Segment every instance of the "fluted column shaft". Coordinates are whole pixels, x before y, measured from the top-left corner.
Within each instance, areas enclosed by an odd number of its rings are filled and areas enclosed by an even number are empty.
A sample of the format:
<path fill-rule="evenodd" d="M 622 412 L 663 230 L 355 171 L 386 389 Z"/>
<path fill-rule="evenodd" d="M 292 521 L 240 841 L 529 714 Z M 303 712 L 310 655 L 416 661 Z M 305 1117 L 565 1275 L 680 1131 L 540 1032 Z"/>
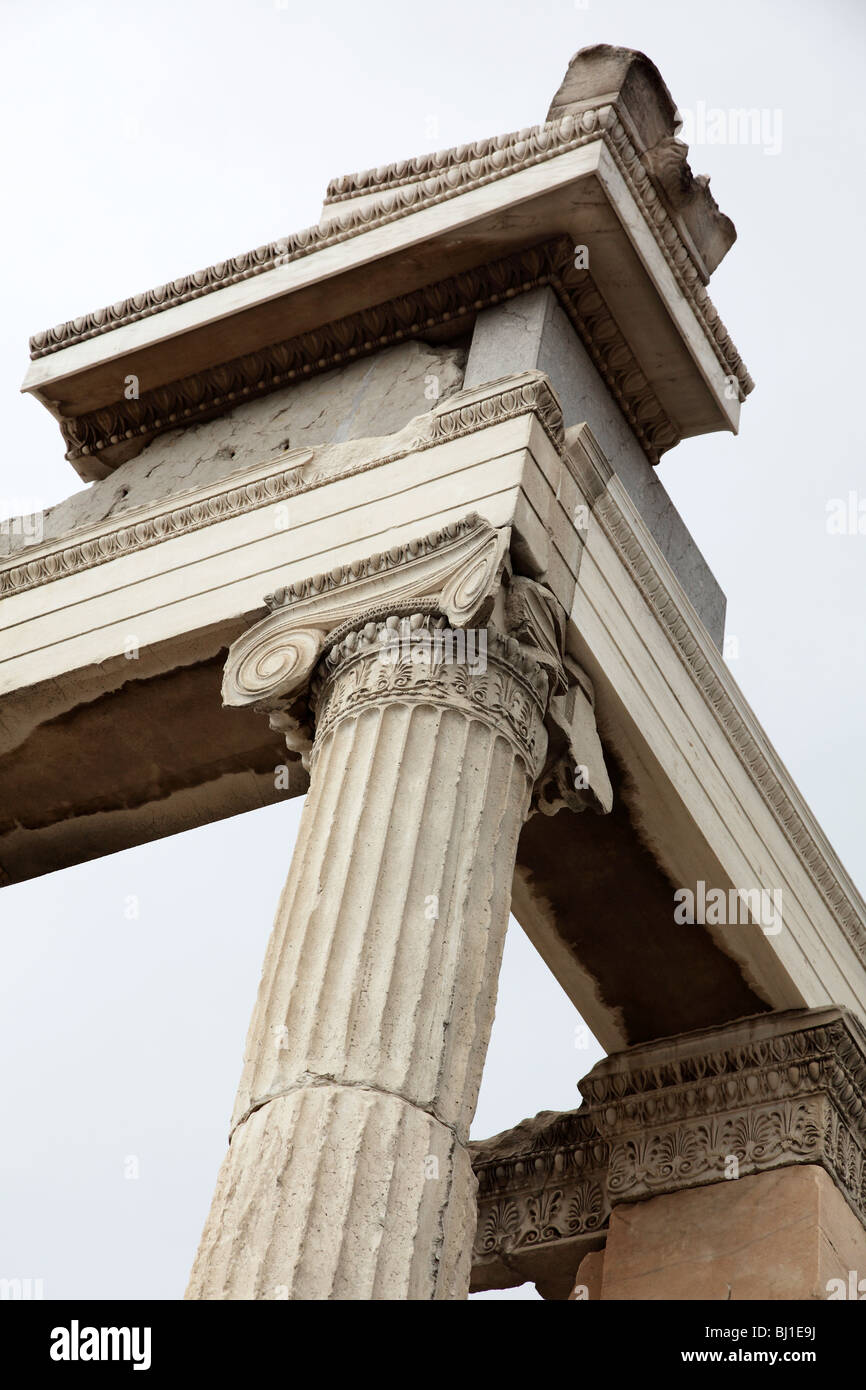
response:
<path fill-rule="evenodd" d="M 467 1294 L 476 1211 L 475 1183 L 466 1146 L 493 1017 L 518 836 L 544 756 L 547 675 L 514 641 L 489 630 L 485 670 L 458 664 L 436 650 L 397 656 L 382 643 L 388 627 L 373 622 L 339 640 L 320 664 L 312 694 L 317 723 L 310 785 L 292 865 L 277 913 L 248 1039 L 230 1143 L 191 1279 L 189 1298 L 400 1299 L 462 1298 Z"/>

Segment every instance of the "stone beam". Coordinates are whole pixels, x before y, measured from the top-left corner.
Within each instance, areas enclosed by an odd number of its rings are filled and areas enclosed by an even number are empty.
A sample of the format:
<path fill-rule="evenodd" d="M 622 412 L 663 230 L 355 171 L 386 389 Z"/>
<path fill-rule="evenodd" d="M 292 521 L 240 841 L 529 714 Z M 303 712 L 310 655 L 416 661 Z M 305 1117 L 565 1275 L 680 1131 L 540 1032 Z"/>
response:
<path fill-rule="evenodd" d="M 452 413 L 448 397 L 389 436 L 279 451 L 267 459 L 62 533 L 0 561 L 0 631 L 0 800 L 7 814 L 0 830 L 0 867 L 11 882 L 305 791 L 308 780 L 299 762 L 289 759 L 289 786 L 275 789 L 275 768 L 286 763 L 286 749 L 265 723 L 241 712 L 228 717 L 220 710 L 219 689 L 225 652 L 235 638 L 268 610 L 264 595 L 317 572 L 323 578 L 376 554 L 387 567 L 404 545 L 476 510 L 495 526 L 512 526 L 514 544 L 534 567 L 555 573 L 563 604 L 570 604 L 580 541 L 555 493 L 562 462 L 552 439 L 562 439 L 561 413 L 544 379 L 538 373 L 461 397 Z M 103 774 L 111 748 L 123 749 L 109 780 Z"/>
<path fill-rule="evenodd" d="M 576 1281 L 584 1285 L 578 1297 L 617 1299 L 827 1298 L 830 1279 L 848 1280 L 849 1269 L 862 1268 L 866 1245 L 866 1031 L 846 1010 L 828 1008 L 769 1014 L 635 1048 L 603 1059 L 579 1084 L 584 1106 L 568 1114 L 543 1113 L 507 1132 L 470 1146 L 479 1183 L 479 1218 L 473 1257 L 472 1288 L 502 1288 L 533 1280 L 545 1297 L 567 1299 Z"/>
<path fill-rule="evenodd" d="M 473 513 L 495 529 L 508 528 L 514 573 L 547 586 L 564 613 L 565 661 L 581 674 L 573 714 L 589 711 L 601 734 L 614 800 L 609 814 L 578 822 L 568 806 L 522 827 L 514 883 L 514 913 L 597 1037 L 612 1051 L 665 1033 L 714 1025 L 765 1008 L 815 1007 L 835 1001 L 866 1017 L 864 906 L 786 773 L 625 487 L 585 425 L 565 430 L 557 397 L 544 374 L 532 372 L 455 394 L 386 439 L 299 450 L 192 494 L 93 527 L 74 543 L 46 542 L 0 567 L 6 640 L 1 703 L 11 815 L 0 844 L 0 859 L 10 880 L 121 846 L 93 832 L 109 823 L 130 842 L 180 827 L 198 786 L 197 817 L 210 819 L 277 798 L 267 767 L 292 769 L 289 795 L 307 786 L 302 762 L 248 709 L 207 717 L 166 678 L 163 708 L 182 712 L 172 730 L 177 790 L 150 784 L 160 730 L 141 726 L 121 804 L 100 805 L 77 728 L 89 709 L 104 737 L 123 738 L 128 702 L 158 686 L 131 687 L 131 675 L 169 673 L 172 650 L 202 657 L 184 676 L 214 700 L 218 655 L 263 615 L 380 573 L 408 571 L 432 540 Z M 674 892 L 702 892 L 701 884 L 739 911 L 678 922 Z M 23 747 L 64 760 L 65 777 L 19 782 Z M 200 731 L 183 738 L 183 711 L 214 738 L 207 757 Z M 131 630 L 140 642 L 141 662 L 125 661 L 123 645 Z M 761 921 L 761 904 L 779 905 L 779 913 Z"/>
<path fill-rule="evenodd" d="M 604 1046 L 612 1051 L 681 1028 L 715 1025 L 754 1009 L 842 1004 L 865 1018 L 866 909 L 777 755 L 618 476 L 614 473 L 585 426 L 565 435 L 574 473 L 589 514 L 565 645 L 593 683 L 596 717 L 615 785 L 618 781 L 634 834 L 663 876 L 654 883 L 650 863 L 623 860 L 615 816 L 598 835 L 576 835 L 567 811 L 555 816 L 540 837 L 530 822 L 524 833 L 515 885 L 515 913 Z M 710 942 L 729 960 L 726 970 L 703 954 Z M 696 910 L 691 919 L 677 908 L 689 894 Z M 589 891 L 576 905 L 575 874 Z M 639 886 L 638 899 L 628 897 L 632 882 Z"/>

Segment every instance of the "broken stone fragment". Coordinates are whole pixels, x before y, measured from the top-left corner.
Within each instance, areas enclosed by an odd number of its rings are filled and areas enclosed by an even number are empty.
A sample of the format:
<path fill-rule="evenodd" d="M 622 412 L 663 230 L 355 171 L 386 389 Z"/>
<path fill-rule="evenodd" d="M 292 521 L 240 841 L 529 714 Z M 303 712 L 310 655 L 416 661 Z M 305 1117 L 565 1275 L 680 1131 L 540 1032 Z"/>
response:
<path fill-rule="evenodd" d="M 654 185 L 688 247 L 706 283 L 737 237 L 731 220 L 721 212 L 710 191 L 707 175 L 694 176 L 687 162 L 688 146 L 676 138 L 682 126 L 681 116 L 668 89 L 654 63 L 640 51 L 600 43 L 578 51 L 570 61 L 567 71 L 548 111 L 546 121 L 554 121 L 567 114 L 604 103 L 614 103 Z"/>

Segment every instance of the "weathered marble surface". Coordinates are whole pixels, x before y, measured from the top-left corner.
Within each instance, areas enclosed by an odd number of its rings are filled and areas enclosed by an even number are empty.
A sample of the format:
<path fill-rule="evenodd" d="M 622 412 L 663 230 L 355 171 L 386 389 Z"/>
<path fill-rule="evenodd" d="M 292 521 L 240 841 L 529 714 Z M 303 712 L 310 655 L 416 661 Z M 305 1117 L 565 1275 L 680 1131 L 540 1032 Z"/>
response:
<path fill-rule="evenodd" d="M 213 420 L 158 436 L 141 454 L 123 464 L 107 478 L 94 483 L 47 510 L 43 516 L 43 540 L 52 539 L 187 490 L 218 483 L 234 473 L 299 447 L 338 443 L 397 432 L 410 420 L 462 388 L 464 352 L 413 341 L 246 403 Z M 0 555 L 11 554 L 36 540 L 13 526 L 0 535 Z"/>

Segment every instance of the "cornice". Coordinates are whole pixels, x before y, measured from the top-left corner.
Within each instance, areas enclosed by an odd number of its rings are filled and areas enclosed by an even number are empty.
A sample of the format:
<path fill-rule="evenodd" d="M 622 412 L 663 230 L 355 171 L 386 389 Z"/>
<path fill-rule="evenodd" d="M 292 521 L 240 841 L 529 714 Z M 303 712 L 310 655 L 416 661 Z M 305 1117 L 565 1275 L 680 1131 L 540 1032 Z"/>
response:
<path fill-rule="evenodd" d="M 707 339 L 723 369 L 737 380 L 742 399 L 754 389 L 754 383 L 702 281 L 702 277 L 655 187 L 622 121 L 616 120 L 611 127 L 607 145 L 631 192 L 641 209 L 659 248 L 686 297 L 690 302 Z"/>
<path fill-rule="evenodd" d="M 588 271 L 574 270 L 572 244 L 563 236 L 332 322 L 317 329 L 141 394 L 138 399 L 122 400 L 74 418 L 64 416 L 60 423 L 70 460 L 94 456 L 136 437 L 144 444 L 161 433 L 198 422 L 221 411 L 406 340 L 422 337 L 434 327 L 457 324 L 460 318 L 534 288 L 551 285 L 651 462 L 679 441 L 679 431 L 665 413 Z"/>
<path fill-rule="evenodd" d="M 422 438 L 425 444 L 447 442 L 484 425 L 532 411 L 537 417 L 557 451 L 562 453 L 565 443 L 565 434 L 561 407 L 545 375 L 537 372 L 524 374 L 519 380 L 513 376 L 501 378 L 482 387 L 461 392 L 449 398 L 445 406 L 432 414 L 428 431 Z"/>
<path fill-rule="evenodd" d="M 556 247 L 554 268 L 549 280 L 562 306 L 627 420 L 651 464 L 657 465 L 663 453 L 680 442 L 681 435 L 675 423 L 669 418 L 639 366 L 625 338 L 588 271 L 575 271 L 571 246 L 561 241 Z"/>
<path fill-rule="evenodd" d="M 484 142 L 489 148 L 483 159 L 470 167 L 456 163 L 443 174 L 425 178 L 421 187 L 395 187 L 371 206 L 350 211 L 336 221 L 315 225 L 235 257 L 34 334 L 30 340 L 31 358 L 35 360 L 75 343 L 91 338 L 275 268 L 409 214 L 426 205 L 442 201 L 509 174 L 523 166 L 567 151 L 598 137 L 599 122 L 610 118 L 610 107 L 584 113 L 576 122 L 570 115 L 548 127 L 534 127 L 525 149 L 506 135 Z"/>
<path fill-rule="evenodd" d="M 634 124 L 618 101 L 570 114 L 550 123 L 487 139 L 334 179 L 329 184 L 324 206 L 329 207 L 360 197 L 379 196 L 432 179 L 454 178 L 462 165 L 477 175 L 492 161 L 509 161 L 508 173 L 529 162 L 538 162 L 596 138 L 606 143 L 634 198 L 638 203 L 663 254 L 696 313 L 721 363 L 738 381 L 744 397 L 755 386 L 704 286 L 704 272 L 683 240 L 653 182 L 647 166 L 647 151 L 642 155 L 633 140 Z M 549 151 L 549 131 L 553 132 L 557 147 Z M 572 125 L 584 134 L 570 135 Z"/>
<path fill-rule="evenodd" d="M 179 279 L 35 334 L 31 339 L 31 357 L 36 359 L 275 268 L 505 177 L 594 141 L 606 143 L 644 214 L 662 252 L 693 307 L 706 336 L 725 371 L 736 378 L 744 396 L 754 385 L 703 285 L 699 272 L 650 178 L 615 105 L 603 104 L 530 129 L 423 157 L 400 175 L 386 169 L 387 190 L 362 207 L 351 207 L 346 214 Z M 384 182 L 363 183 L 363 193 L 378 193 Z M 339 197 L 352 195 L 351 180 Z M 459 158 L 463 151 L 471 151 L 469 158 Z"/>
<path fill-rule="evenodd" d="M 616 1204 L 736 1178 L 731 1177 L 731 1158 L 736 1158 L 738 1178 L 798 1163 L 824 1166 L 862 1223 L 866 1224 L 866 1036 L 856 1020 L 844 1010 L 827 1008 L 771 1014 L 617 1053 L 599 1063 L 579 1085 L 586 1101 L 580 1110 L 563 1114 L 547 1112 L 489 1140 L 470 1145 L 479 1188 L 479 1217 L 474 1254 L 476 1287 L 485 1287 L 483 1265 L 514 1260 L 529 1248 L 601 1232 Z"/>
<path fill-rule="evenodd" d="M 863 1030 L 846 1011 L 829 1009 L 776 1015 L 756 1022 L 754 1037 L 737 1038 L 726 1046 L 723 1038 L 706 1037 L 706 1050 L 668 1057 L 665 1046 L 638 1050 L 632 1067 L 627 1056 L 599 1064 L 580 1086 L 593 1108 L 599 1128 L 611 1147 L 607 1187 L 612 1203 L 725 1179 L 726 1159 L 736 1156 L 741 1176 L 797 1162 L 819 1163 L 829 1171 L 862 1222 L 866 1223 L 866 1065 Z"/>
<path fill-rule="evenodd" d="M 604 1172 L 608 1163 L 609 1147 L 600 1134 L 591 1111 L 587 1108 L 570 1112 L 543 1112 L 488 1140 L 472 1141 L 469 1146 L 479 1187 L 479 1199 L 494 1197 L 504 1192 L 525 1186 L 546 1186 L 570 1175 L 582 1179 L 587 1168 Z"/>
<path fill-rule="evenodd" d="M 471 171 L 476 176 L 482 171 L 483 161 L 499 158 L 510 164 L 525 157 L 529 152 L 542 153 L 545 133 L 552 134 L 554 139 L 568 138 L 569 126 L 553 122 L 533 126 L 402 160 L 387 165 L 347 174 L 330 180 L 326 191 L 325 206 L 334 206 L 346 201 L 375 194 L 381 196 L 399 187 L 441 176 L 463 165 L 475 166 Z M 578 119 L 574 126 L 576 132 L 582 123 L 583 134 L 592 134 L 596 129 L 599 113 L 609 107 L 590 108 L 585 124 Z"/>
<path fill-rule="evenodd" d="M 603 122 L 612 119 L 612 108 L 608 106 L 585 112 L 577 118 L 567 116 L 549 126 L 534 127 L 527 142 L 512 141 L 510 136 L 496 137 L 483 143 L 489 147 L 483 159 L 469 166 L 454 162 L 444 173 L 431 175 L 420 183 L 391 188 L 372 204 L 361 209 L 354 208 L 335 220 L 315 225 L 232 258 L 37 333 L 30 338 L 31 356 L 34 360 L 80 342 L 286 264 L 413 213 L 424 207 L 439 203 L 599 138 Z"/>
<path fill-rule="evenodd" d="M 535 415 L 557 452 L 562 453 L 565 446 L 565 432 L 561 406 L 547 376 L 535 368 L 527 371 L 502 377 L 480 387 L 458 392 L 448 398 L 425 417 L 416 440 L 416 447 L 430 447 L 451 441 L 487 427 L 531 413 Z"/>

